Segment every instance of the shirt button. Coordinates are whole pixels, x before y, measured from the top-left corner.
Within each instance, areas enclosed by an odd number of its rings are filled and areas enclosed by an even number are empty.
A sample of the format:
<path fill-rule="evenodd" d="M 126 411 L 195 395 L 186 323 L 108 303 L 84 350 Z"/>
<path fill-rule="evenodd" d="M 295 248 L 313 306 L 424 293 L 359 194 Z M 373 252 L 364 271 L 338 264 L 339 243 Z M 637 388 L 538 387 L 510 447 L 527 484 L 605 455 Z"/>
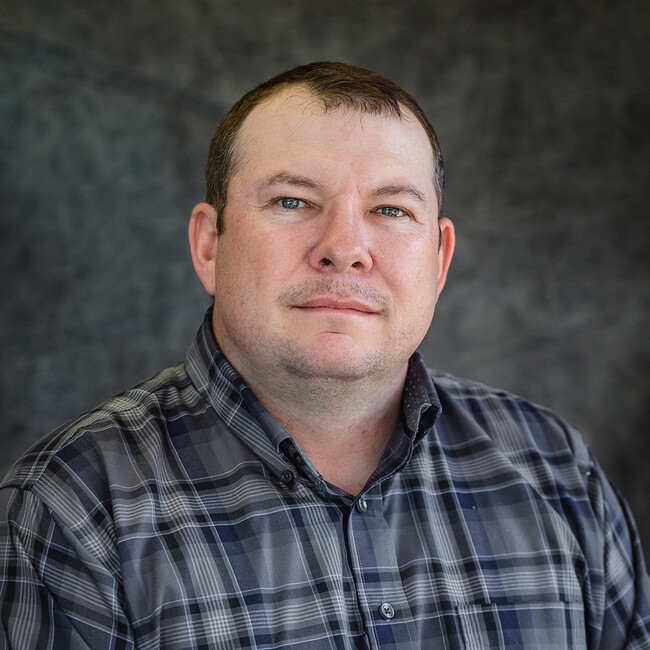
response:
<path fill-rule="evenodd" d="M 296 478 L 293 472 L 287 469 L 282 472 L 280 479 L 286 486 L 291 488 L 294 485 Z"/>
<path fill-rule="evenodd" d="M 362 497 L 360 497 L 356 503 L 356 509 L 359 513 L 364 514 L 368 509 L 368 505 L 366 500 Z"/>
<path fill-rule="evenodd" d="M 388 620 L 392 619 L 395 615 L 395 611 L 391 604 L 387 602 L 385 602 L 380 605 L 379 610 L 380 615 L 383 619 Z"/>

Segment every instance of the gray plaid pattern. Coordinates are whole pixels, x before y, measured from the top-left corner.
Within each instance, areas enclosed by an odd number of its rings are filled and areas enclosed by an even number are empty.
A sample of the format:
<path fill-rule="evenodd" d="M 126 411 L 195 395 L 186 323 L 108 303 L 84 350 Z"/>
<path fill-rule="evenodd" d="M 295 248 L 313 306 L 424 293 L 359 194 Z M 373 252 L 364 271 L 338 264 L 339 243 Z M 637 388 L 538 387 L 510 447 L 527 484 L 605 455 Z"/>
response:
<path fill-rule="evenodd" d="M 650 648 L 650 586 L 631 517 L 577 433 L 555 415 L 514 396 L 438 374 L 431 377 L 417 354 L 411 361 L 403 398 L 403 417 L 378 468 L 357 500 L 325 483 L 282 427 L 267 413 L 219 351 L 212 335 L 208 314 L 183 364 L 165 371 L 44 438 L 11 471 L 0 489 L 0 547 L 1 647 L 22 649 L 90 649 L 375 648 L 536 648 Z"/>

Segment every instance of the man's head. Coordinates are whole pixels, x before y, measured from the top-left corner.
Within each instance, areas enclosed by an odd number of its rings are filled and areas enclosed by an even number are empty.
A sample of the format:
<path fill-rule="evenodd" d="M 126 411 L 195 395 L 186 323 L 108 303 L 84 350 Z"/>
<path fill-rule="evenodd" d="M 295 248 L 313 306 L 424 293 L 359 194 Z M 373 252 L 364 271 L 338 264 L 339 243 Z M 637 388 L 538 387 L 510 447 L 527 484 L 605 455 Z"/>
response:
<path fill-rule="evenodd" d="M 211 152 L 212 165 L 219 168 L 220 198 L 195 206 L 190 223 L 189 235 L 195 269 L 208 293 L 214 296 L 213 327 L 218 344 L 236 369 L 254 387 L 265 381 L 295 378 L 331 381 L 366 379 L 399 382 L 409 358 L 428 330 L 453 252 L 454 230 L 450 220 L 439 216 L 442 171 L 437 140 L 424 116 L 395 97 L 409 97 L 387 81 L 381 83 L 390 90 L 374 92 L 383 102 L 368 99 L 374 74 L 338 64 L 316 64 L 284 74 L 301 78 L 299 83 L 273 82 L 271 91 L 261 99 L 243 101 L 230 115 L 246 111 L 233 128 L 221 125 Z M 329 101 L 303 80 L 311 68 L 329 71 Z M 350 71 L 366 79 L 365 100 L 344 100 L 351 92 Z M 337 68 L 343 93 L 335 94 Z"/>
<path fill-rule="evenodd" d="M 219 125 L 211 141 L 206 168 L 206 202 L 215 207 L 219 235 L 224 230 L 223 213 L 226 205 L 228 185 L 240 159 L 238 136 L 243 123 L 252 109 L 281 92 L 293 87 L 302 87 L 314 97 L 325 112 L 341 108 L 372 114 L 385 114 L 401 118 L 405 108 L 415 116 L 425 130 L 430 142 L 434 159 L 434 178 L 439 210 L 442 209 L 444 178 L 442 155 L 437 135 L 417 101 L 407 92 L 383 76 L 359 67 L 337 62 L 316 62 L 297 67 L 280 74 L 261 84 L 244 95 L 229 111 Z"/>

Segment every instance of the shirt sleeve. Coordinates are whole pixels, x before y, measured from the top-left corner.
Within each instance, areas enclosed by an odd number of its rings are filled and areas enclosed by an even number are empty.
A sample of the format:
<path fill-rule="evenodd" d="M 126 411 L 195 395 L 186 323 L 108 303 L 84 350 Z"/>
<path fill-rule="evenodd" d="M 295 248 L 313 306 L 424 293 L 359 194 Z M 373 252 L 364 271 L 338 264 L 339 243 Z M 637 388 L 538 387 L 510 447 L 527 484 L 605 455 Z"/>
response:
<path fill-rule="evenodd" d="M 74 534 L 41 500 L 28 490 L 9 487 L 0 491 L 0 648 L 26 650 L 134 649 L 132 630 L 123 607 L 119 581 L 81 544 Z"/>
<path fill-rule="evenodd" d="M 650 579 L 646 569 L 642 547 L 631 512 L 625 501 L 602 474 L 597 465 L 592 477 L 599 484 L 596 489 L 592 482 L 592 495 L 597 489 L 603 518 L 604 534 L 603 556 L 604 582 L 602 593 L 604 598 L 602 626 L 599 631 L 601 635 L 598 647 L 604 650 L 611 650 L 619 648 L 626 650 L 650 650 Z"/>

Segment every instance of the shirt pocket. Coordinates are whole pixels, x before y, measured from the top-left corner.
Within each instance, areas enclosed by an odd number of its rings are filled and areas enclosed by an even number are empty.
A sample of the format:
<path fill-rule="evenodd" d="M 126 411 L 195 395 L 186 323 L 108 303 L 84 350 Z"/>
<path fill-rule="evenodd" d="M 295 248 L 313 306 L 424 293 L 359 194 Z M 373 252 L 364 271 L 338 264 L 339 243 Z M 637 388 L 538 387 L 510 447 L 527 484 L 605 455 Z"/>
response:
<path fill-rule="evenodd" d="M 462 605 L 457 608 L 466 650 L 522 649 L 549 650 L 582 650 L 587 647 L 586 640 L 584 611 L 582 602 L 553 601 L 555 602 L 531 602 L 512 604 Z"/>

